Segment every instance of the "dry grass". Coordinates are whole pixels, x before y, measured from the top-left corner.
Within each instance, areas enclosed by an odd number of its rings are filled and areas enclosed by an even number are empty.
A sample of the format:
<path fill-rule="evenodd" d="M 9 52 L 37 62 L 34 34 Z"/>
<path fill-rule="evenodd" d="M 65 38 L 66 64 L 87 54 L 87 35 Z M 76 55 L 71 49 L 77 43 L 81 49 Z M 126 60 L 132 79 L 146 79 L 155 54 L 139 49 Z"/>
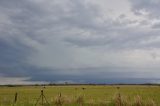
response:
<path fill-rule="evenodd" d="M 75 86 L 68 86 L 60 87 L 55 86 L 53 87 L 46 87 L 45 90 L 44 94 L 50 105 L 51 106 L 160 106 L 159 100 L 160 96 L 160 91 L 159 93 L 160 87 L 136 86 L 121 86 L 117 87 L 113 86 Z M 19 92 L 17 103 L 13 106 L 32 106 L 36 103 L 35 102 L 39 96 L 39 87 L 17 87 L 13 88 L 0 88 L 1 93 L 0 98 L 0 106 L 10 106 L 13 104 L 14 100 L 14 96 L 15 92 Z M 84 91 L 83 88 L 87 88 Z"/>
<path fill-rule="evenodd" d="M 126 97 L 123 96 L 119 93 L 117 94 L 116 95 L 113 102 L 114 104 L 114 106 L 157 106 L 154 100 L 153 99 L 149 99 L 146 101 L 143 100 L 141 96 L 138 95 L 134 97 L 134 102 L 129 101 L 129 100 L 126 95 Z"/>
<path fill-rule="evenodd" d="M 80 105 L 81 106 L 84 104 L 84 97 L 83 96 L 79 96 L 76 100 L 76 103 Z"/>
<path fill-rule="evenodd" d="M 64 97 L 62 97 L 61 93 L 56 97 L 55 98 L 55 105 L 58 106 L 62 106 L 64 102 Z"/>
<path fill-rule="evenodd" d="M 134 105 L 137 106 L 143 106 L 143 102 L 141 97 L 138 95 L 135 97 L 135 101 Z"/>

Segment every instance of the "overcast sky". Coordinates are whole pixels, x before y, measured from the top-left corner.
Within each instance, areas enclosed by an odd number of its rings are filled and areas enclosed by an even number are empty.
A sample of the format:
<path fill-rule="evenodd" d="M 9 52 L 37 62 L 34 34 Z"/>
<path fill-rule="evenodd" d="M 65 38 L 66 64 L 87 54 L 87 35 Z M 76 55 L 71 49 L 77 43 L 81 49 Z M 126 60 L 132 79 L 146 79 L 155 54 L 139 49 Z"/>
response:
<path fill-rule="evenodd" d="M 53 82 L 57 83 L 66 81 L 71 82 L 75 82 L 88 83 L 92 82 L 97 83 L 110 83 L 106 81 L 119 82 L 115 79 L 126 79 L 130 78 L 137 79 L 152 79 L 151 82 L 160 82 L 153 79 L 159 79 L 160 73 L 160 1 L 158 0 L 0 0 L 0 84 L 7 84 L 14 83 L 21 84 Z"/>

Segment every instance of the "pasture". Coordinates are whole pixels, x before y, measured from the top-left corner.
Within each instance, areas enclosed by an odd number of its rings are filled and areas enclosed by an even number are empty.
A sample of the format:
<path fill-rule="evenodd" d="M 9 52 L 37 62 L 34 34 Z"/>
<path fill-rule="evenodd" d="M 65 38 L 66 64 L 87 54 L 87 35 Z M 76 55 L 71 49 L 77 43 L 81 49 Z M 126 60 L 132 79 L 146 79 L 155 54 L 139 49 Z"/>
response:
<path fill-rule="evenodd" d="M 144 85 L 115 85 L 105 85 L 107 86 L 99 85 L 95 86 L 91 85 L 85 85 L 73 86 L 75 85 L 69 86 L 70 85 L 66 86 L 48 86 L 44 87 L 40 86 L 29 86 L 9 87 L 1 86 L 0 89 L 0 106 L 35 106 L 36 102 L 38 102 L 36 106 L 42 106 L 42 99 L 43 99 L 44 106 L 160 106 L 160 87 L 158 86 Z M 38 98 L 40 97 L 41 91 L 43 88 L 45 98 L 40 98 L 39 101 Z M 15 101 L 15 94 L 17 91 L 17 96 Z M 45 100 L 46 97 L 47 102 Z M 47 104 L 48 101 L 49 104 Z"/>

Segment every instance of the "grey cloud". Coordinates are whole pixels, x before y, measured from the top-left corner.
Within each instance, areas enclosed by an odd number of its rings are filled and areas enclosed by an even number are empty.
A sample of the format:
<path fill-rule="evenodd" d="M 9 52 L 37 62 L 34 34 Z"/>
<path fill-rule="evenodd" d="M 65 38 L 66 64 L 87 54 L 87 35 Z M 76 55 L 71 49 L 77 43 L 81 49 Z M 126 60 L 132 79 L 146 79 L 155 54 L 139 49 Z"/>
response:
<path fill-rule="evenodd" d="M 130 0 L 132 6 L 132 10 L 133 10 L 135 14 L 145 16 L 146 15 L 151 18 L 158 18 L 158 20 L 160 16 L 159 12 L 160 6 L 159 8 L 160 2 L 160 1 L 156 0 Z"/>
<path fill-rule="evenodd" d="M 158 77 L 159 75 L 154 72 L 154 73 L 149 71 L 152 69 L 142 68 L 134 68 L 116 67 L 107 67 L 99 68 L 94 67 L 90 68 L 86 68 L 74 69 L 69 69 L 72 70 L 77 70 L 78 72 L 82 72 L 79 74 L 61 74 L 65 71 L 70 71 L 68 70 L 67 70 L 51 71 L 50 73 L 36 74 L 37 75 L 33 77 L 32 76 L 31 81 L 44 81 L 49 82 L 66 81 L 72 81 L 77 82 L 90 83 L 94 82 L 95 83 L 99 82 L 100 83 L 108 83 L 113 81 L 113 79 L 122 80 L 127 78 L 130 79 L 142 78 L 147 79 L 156 79 L 160 78 Z M 139 73 L 135 73 L 136 70 L 136 72 L 140 71 Z M 117 81 L 116 84 L 117 82 L 119 83 L 121 81 Z M 81 71 L 85 72 L 86 73 L 81 73 L 83 72 Z M 157 70 L 158 72 L 158 69 L 154 69 Z M 44 71 L 39 71 L 42 72 Z M 129 72 L 128 70 L 129 68 Z M 147 73 L 146 71 L 147 69 Z M 145 72 L 145 76 L 144 74 Z M 147 83 L 147 80 L 146 81 Z"/>
<path fill-rule="evenodd" d="M 0 27 L 3 30 L 0 30 L 1 32 L 0 38 L 1 48 L 1 61 L 1 73 L 5 73 L 3 74 L 10 76 L 22 76 L 24 75 L 28 76 L 29 71 L 28 73 L 27 70 L 23 67 L 29 67 L 26 59 L 31 56 L 30 55 L 38 52 L 37 49 L 41 48 L 41 46 L 45 45 L 48 43 L 48 39 L 52 38 L 53 39 L 58 39 L 60 38 L 55 36 L 64 36 L 65 32 L 69 29 L 72 29 L 73 27 L 82 28 L 89 28 L 92 26 L 96 26 L 94 22 L 93 23 L 95 16 L 96 13 L 94 8 L 90 8 L 85 5 L 84 2 L 78 1 L 74 1 L 70 0 L 65 4 L 65 2 L 50 1 L 47 3 L 48 5 L 44 5 L 44 1 L 27 1 L 23 0 L 19 1 L 20 0 L 13 1 L 1 0 L 0 3 L 0 10 L 2 14 L 0 16 L 3 16 L 7 17 L 3 22 L 2 20 Z M 54 4 L 48 7 L 50 3 Z M 62 6 L 66 5 L 66 9 Z M 66 11 L 67 8 L 70 11 Z"/>
<path fill-rule="evenodd" d="M 152 28 L 155 29 L 159 29 L 160 27 L 160 23 L 157 23 L 153 25 Z"/>
<path fill-rule="evenodd" d="M 159 36 L 159 30 L 155 30 L 149 29 L 150 31 L 143 30 L 143 28 L 138 29 L 134 28 L 129 28 L 125 27 L 127 28 L 117 29 L 113 29 L 109 31 L 110 30 L 105 31 L 104 29 L 103 33 L 98 30 L 97 31 L 96 33 L 92 33 L 89 35 L 94 37 L 78 37 L 80 36 L 74 37 L 68 37 L 64 39 L 65 41 L 70 43 L 74 45 L 81 46 L 79 47 L 98 46 L 104 46 L 106 47 L 114 50 L 119 49 L 142 49 L 159 48 L 158 44 L 157 44 L 156 40 Z M 147 41 L 151 41 L 149 40 L 154 40 L 151 43 Z M 145 42 L 146 41 L 146 43 L 142 43 Z"/>
<path fill-rule="evenodd" d="M 148 28 L 148 29 L 140 25 L 134 25 L 140 21 L 134 21 L 126 18 L 127 16 L 126 14 L 120 15 L 117 19 L 105 18 L 107 19 L 102 19 L 101 9 L 98 6 L 84 0 L 51 0 L 34 0 L 36 1 L 28 0 L 16 0 L 12 1 L 6 0 L 0 0 L 0 52 L 0 74 L 4 77 L 28 77 L 30 81 L 63 81 L 67 80 L 70 81 L 83 79 L 87 81 L 96 80 L 101 80 L 102 74 L 104 79 L 111 77 L 126 77 L 129 75 L 134 74 L 136 77 L 139 70 L 146 70 L 144 69 L 122 68 L 108 67 L 117 59 L 104 58 L 105 61 L 102 61 L 102 66 L 101 65 L 101 59 L 103 60 L 101 55 L 108 54 L 108 51 L 101 52 L 100 49 L 108 49 L 113 50 L 113 55 L 116 55 L 115 51 L 118 50 L 125 51 L 137 49 L 144 50 L 142 49 L 154 48 L 159 49 L 159 42 L 155 41 L 159 35 L 159 31 Z M 144 10 L 149 12 L 156 11 L 157 6 L 152 10 L 152 6 L 157 4 L 151 4 L 142 0 L 139 2 L 137 1 L 133 2 L 133 8 L 137 6 L 137 10 L 133 10 L 134 12 L 140 11 L 141 9 L 150 7 L 149 11 L 148 9 Z M 150 73 L 145 75 L 139 77 L 149 77 Z M 95 47 L 94 52 L 89 49 L 93 47 Z M 96 68 L 100 63 L 100 67 L 104 67 L 106 68 Z M 152 77 L 158 77 L 155 73 Z M 139 6 L 144 4 L 140 2 L 145 2 L 144 6 Z M 131 72 L 124 72 L 131 69 Z M 139 73 L 143 75 L 143 71 Z M 152 55 L 153 59 L 156 56 Z"/>

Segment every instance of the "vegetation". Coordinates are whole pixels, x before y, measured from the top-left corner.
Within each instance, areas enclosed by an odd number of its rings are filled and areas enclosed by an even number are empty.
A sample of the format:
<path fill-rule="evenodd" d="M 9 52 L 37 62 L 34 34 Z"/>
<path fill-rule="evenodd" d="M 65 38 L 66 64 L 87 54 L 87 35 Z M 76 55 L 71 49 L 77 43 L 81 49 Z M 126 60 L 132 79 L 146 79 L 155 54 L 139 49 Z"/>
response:
<path fill-rule="evenodd" d="M 44 87 L 38 86 L 19 86 L 5 87 L 7 86 L 0 87 L 0 106 L 35 106 L 36 102 L 40 96 L 42 88 L 43 89 L 45 98 L 43 98 L 43 100 L 44 106 L 160 106 L 160 88 L 159 86 L 147 85 L 105 85 L 107 86 L 101 85 L 98 86 L 94 85 L 81 85 L 77 86 L 74 85 L 70 86 L 48 86 Z M 39 99 L 37 106 L 42 106 L 41 101 L 42 103 L 42 99 Z M 45 100 L 46 97 L 47 102 Z M 47 104 L 48 101 L 49 105 Z M 15 97 L 16 94 L 16 99 Z"/>

